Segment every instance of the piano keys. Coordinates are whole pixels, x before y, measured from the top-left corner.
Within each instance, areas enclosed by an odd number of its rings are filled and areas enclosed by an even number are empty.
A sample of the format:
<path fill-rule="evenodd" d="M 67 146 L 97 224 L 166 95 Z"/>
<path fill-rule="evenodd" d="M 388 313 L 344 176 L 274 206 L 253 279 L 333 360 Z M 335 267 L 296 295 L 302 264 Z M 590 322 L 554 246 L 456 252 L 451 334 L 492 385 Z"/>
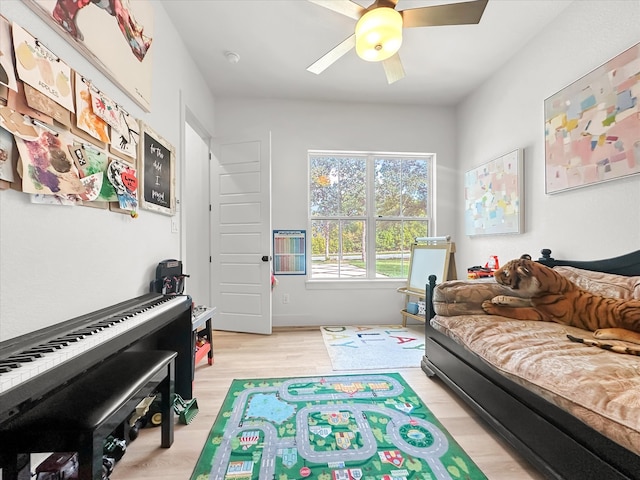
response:
<path fill-rule="evenodd" d="M 195 348 L 192 330 L 191 301 L 190 296 L 166 296 L 150 293 L 62 323 L 33 332 L 28 335 L 0 342 L 0 424 L 12 417 L 28 409 L 41 397 L 56 390 L 101 362 L 125 350 L 172 350 L 178 353 L 176 360 L 176 392 L 184 398 L 191 398 L 194 366 L 193 353 Z"/>

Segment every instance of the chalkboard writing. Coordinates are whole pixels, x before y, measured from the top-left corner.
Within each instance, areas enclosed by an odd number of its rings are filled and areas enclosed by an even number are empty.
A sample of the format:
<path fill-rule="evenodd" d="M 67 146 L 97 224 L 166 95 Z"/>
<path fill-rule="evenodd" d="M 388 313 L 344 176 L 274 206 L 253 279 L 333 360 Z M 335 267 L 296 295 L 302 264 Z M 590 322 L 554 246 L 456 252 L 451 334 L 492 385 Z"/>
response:
<path fill-rule="evenodd" d="M 168 209 L 170 210 L 172 206 L 173 185 L 172 170 L 172 152 L 157 139 L 145 131 L 143 141 L 144 180 L 143 189 L 144 201 L 148 204 Z"/>

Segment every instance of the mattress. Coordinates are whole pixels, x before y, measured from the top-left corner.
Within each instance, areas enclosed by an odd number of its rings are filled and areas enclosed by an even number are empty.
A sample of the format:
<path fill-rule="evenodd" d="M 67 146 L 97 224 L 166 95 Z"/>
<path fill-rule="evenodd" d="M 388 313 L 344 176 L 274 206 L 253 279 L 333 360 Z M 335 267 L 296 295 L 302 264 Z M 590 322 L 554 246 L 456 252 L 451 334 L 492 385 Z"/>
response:
<path fill-rule="evenodd" d="M 569 341 L 567 335 L 592 338 L 591 332 L 554 323 L 515 320 L 482 314 L 465 314 L 452 316 L 436 315 L 431 321 L 432 326 L 478 356 L 491 367 L 505 376 L 568 412 L 604 435 L 640 456 L 640 357 L 615 353 Z"/>

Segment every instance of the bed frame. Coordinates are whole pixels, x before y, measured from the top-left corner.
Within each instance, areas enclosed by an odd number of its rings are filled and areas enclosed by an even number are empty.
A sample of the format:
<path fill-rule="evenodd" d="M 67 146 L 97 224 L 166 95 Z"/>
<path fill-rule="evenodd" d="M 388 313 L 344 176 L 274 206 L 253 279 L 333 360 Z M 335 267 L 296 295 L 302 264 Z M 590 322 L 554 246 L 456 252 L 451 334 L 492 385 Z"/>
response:
<path fill-rule="evenodd" d="M 431 276 L 426 288 L 425 354 L 420 365 L 428 377 L 440 379 L 477 412 L 479 416 L 546 477 L 552 479 L 596 479 L 601 480 L 640 479 L 640 457 L 607 438 L 568 413 L 498 373 L 471 352 L 430 326 L 430 320 L 434 315 L 431 295 L 436 284 L 436 276 Z M 539 262 L 551 267 L 560 265 L 629 276 L 640 275 L 640 250 L 618 257 L 595 261 L 568 261 L 552 259 L 550 250 L 544 248 Z"/>

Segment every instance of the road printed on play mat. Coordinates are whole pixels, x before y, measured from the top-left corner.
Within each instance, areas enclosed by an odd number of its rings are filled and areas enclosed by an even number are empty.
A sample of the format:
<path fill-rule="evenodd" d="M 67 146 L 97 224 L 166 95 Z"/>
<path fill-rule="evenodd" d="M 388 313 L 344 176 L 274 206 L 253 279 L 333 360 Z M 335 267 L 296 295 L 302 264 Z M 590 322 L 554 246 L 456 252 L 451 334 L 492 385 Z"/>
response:
<path fill-rule="evenodd" d="M 458 477 L 449 457 L 449 470 L 442 460 L 450 448 L 449 435 L 433 422 L 412 415 L 413 409 L 422 406 L 396 400 L 404 394 L 416 395 L 412 390 L 407 391 L 395 375 L 375 374 L 282 379 L 277 385 L 248 387 L 238 393 L 229 412 L 225 412 L 226 426 L 217 446 L 208 479 L 213 480 L 240 478 L 257 478 L 264 480 L 307 477 L 318 478 L 319 467 L 332 472 L 332 479 L 356 479 L 365 477 L 362 470 L 352 465 L 363 465 L 373 460 L 393 467 L 392 473 L 368 478 L 395 479 L 407 478 L 409 473 L 403 464 L 407 458 L 423 459 L 431 472 L 415 478 L 450 479 L 465 478 L 485 478 L 478 470 L 475 477 Z M 239 441 L 244 449 L 261 444 L 259 459 L 259 478 L 254 475 L 255 462 L 250 460 L 234 461 L 234 451 L 238 450 Z M 379 445 L 370 422 L 375 416 L 385 419 L 385 442 L 394 445 L 397 450 L 379 451 Z M 292 467 L 301 456 L 306 464 L 298 471 L 291 471 L 291 476 L 279 477 L 276 471 L 278 457 L 286 458 Z M 318 449 L 317 437 L 328 438 L 333 434 L 337 440 L 335 450 Z M 277 430 L 286 422 L 295 422 L 295 433 L 286 436 Z M 462 460 L 463 470 L 476 466 L 468 459 L 469 466 Z M 338 433 L 338 426 L 342 426 L 342 431 Z M 200 475 L 198 479 L 208 478 Z"/>

